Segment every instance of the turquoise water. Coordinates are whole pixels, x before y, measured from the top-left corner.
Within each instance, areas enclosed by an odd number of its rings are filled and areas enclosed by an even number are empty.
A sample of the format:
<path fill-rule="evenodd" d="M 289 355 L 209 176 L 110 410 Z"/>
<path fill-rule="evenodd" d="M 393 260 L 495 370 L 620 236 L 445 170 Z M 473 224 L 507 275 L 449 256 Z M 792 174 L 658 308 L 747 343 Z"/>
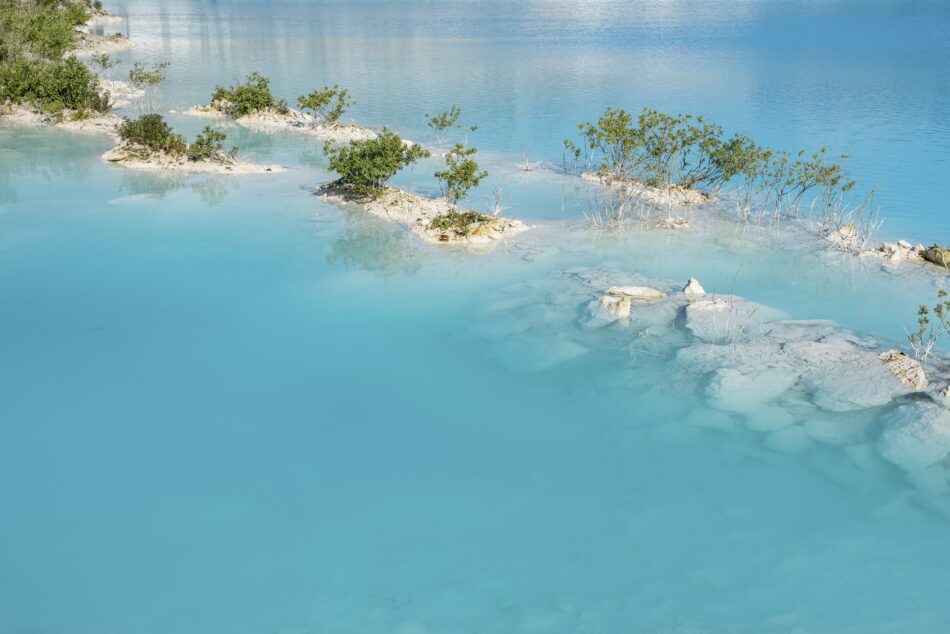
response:
<path fill-rule="evenodd" d="M 723 432 L 691 423 L 714 418 L 698 381 L 668 354 L 679 341 L 635 337 L 620 326 L 591 331 L 578 325 L 592 291 L 581 279 L 594 270 L 612 279 L 635 273 L 675 286 L 696 275 L 708 290 L 738 294 L 801 319 L 824 318 L 895 344 L 942 279 L 824 252 L 792 229 L 746 228 L 698 214 L 689 233 L 665 234 L 633 227 L 622 235 L 604 235 L 582 227 L 587 187 L 547 171 L 518 172 L 522 146 L 532 159 L 559 162 L 559 142 L 576 122 L 611 104 L 701 111 L 780 146 L 823 144 L 848 154 L 861 179 L 879 179 L 887 233 L 950 239 L 940 186 L 948 155 L 946 8 L 936 3 L 408 3 L 134 3 L 110 5 L 137 46 L 125 59 L 172 60 L 166 103 L 177 110 L 206 100 L 210 87 L 258 68 L 289 98 L 328 81 L 348 85 L 359 101 L 352 118 L 423 139 L 425 113 L 455 102 L 481 127 L 475 137 L 493 177 L 470 201 L 477 206 L 501 183 L 512 214 L 538 226 L 486 256 L 428 246 L 408 238 L 402 229 L 320 202 L 311 189 L 328 178 L 318 151 L 308 138 L 227 129 L 246 155 L 293 168 L 264 178 L 170 177 L 124 171 L 99 161 L 109 139 L 48 130 L 0 128 L 0 633 L 469 633 L 944 632 L 949 626 L 950 536 L 944 490 L 925 492 L 858 443 L 849 451 L 814 443 L 790 453 L 741 427 Z M 415 189 L 434 192 L 428 164 L 412 177 Z M 192 135 L 205 122 L 171 115 L 174 125 Z M 863 425 L 875 411 L 851 415 Z"/>

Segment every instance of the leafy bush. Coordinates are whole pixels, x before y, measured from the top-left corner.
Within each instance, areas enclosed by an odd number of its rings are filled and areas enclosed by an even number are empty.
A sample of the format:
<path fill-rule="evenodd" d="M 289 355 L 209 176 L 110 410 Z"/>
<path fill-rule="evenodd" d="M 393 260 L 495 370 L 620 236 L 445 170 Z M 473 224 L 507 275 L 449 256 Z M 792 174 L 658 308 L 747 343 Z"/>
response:
<path fill-rule="evenodd" d="M 24 55 L 32 59 L 59 60 L 66 51 L 74 47 L 76 40 L 76 27 L 86 22 L 90 17 L 87 9 L 83 4 L 56 0 L 35 0 L 28 2 L 5 0 L 0 3 L 0 61 Z"/>
<path fill-rule="evenodd" d="M 476 186 L 489 174 L 485 171 L 479 171 L 479 165 L 472 157 L 478 150 L 473 147 L 467 147 L 461 143 L 457 143 L 445 157 L 446 169 L 435 173 L 435 177 L 441 182 L 443 194 L 451 205 L 455 205 L 459 200 L 464 199 L 470 189 Z"/>
<path fill-rule="evenodd" d="M 0 100 L 8 99 L 16 103 L 29 103 L 47 112 L 60 113 L 66 108 L 83 114 L 87 111 L 104 112 L 109 109 L 108 94 L 102 93 L 98 78 L 81 62 L 76 57 L 72 56 L 57 62 L 46 62 L 21 58 L 12 59 L 0 64 Z"/>
<path fill-rule="evenodd" d="M 286 111 L 286 104 L 282 101 L 276 101 L 270 89 L 270 79 L 256 71 L 247 76 L 246 81 L 227 88 L 218 86 L 212 96 L 212 103 L 220 103 L 228 115 L 236 118 L 265 110 L 269 108 L 275 108 L 279 111 Z"/>
<path fill-rule="evenodd" d="M 339 89 L 338 84 L 332 87 L 324 86 L 323 90 L 314 90 L 307 95 L 298 97 L 298 106 L 305 111 L 310 111 L 314 118 L 325 124 L 332 124 L 338 121 L 347 108 L 355 104 L 349 96 L 347 89 Z"/>
<path fill-rule="evenodd" d="M 330 143 L 324 144 L 324 153 L 329 157 L 329 169 L 339 175 L 338 184 L 346 187 L 358 196 L 375 198 L 381 195 L 390 179 L 401 169 L 413 164 L 422 158 L 430 156 L 429 152 L 417 145 L 407 146 L 398 135 L 386 129 L 375 139 L 355 141 L 346 146 L 334 146 Z"/>
<path fill-rule="evenodd" d="M 187 148 L 184 138 L 179 134 L 175 133 L 159 114 L 145 114 L 134 120 L 124 119 L 119 128 L 119 136 L 125 142 L 144 147 L 154 152 L 161 152 L 177 156 L 183 155 Z"/>
<path fill-rule="evenodd" d="M 187 152 L 188 159 L 192 161 L 211 160 L 227 158 L 233 159 L 237 153 L 237 147 L 232 147 L 227 153 L 223 148 L 223 143 L 227 137 L 225 133 L 206 126 L 201 133 L 198 134 L 194 142 L 188 147 Z"/>

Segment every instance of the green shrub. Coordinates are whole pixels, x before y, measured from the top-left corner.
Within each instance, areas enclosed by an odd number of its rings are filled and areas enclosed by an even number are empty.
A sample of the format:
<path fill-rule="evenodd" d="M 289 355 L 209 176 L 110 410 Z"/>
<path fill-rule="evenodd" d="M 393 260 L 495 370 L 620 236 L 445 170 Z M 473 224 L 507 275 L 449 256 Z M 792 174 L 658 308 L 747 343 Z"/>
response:
<path fill-rule="evenodd" d="M 125 118 L 119 128 L 119 136 L 125 142 L 144 147 L 154 152 L 162 152 L 180 157 L 185 153 L 187 146 L 183 137 L 179 134 L 175 133 L 159 114 L 145 114 L 134 120 Z"/>
<path fill-rule="evenodd" d="M 330 143 L 324 144 L 324 153 L 329 157 L 329 169 L 339 175 L 336 183 L 349 189 L 357 196 L 375 198 L 381 195 L 390 179 L 402 168 L 412 165 L 422 158 L 430 156 L 429 152 L 417 145 L 407 146 L 398 135 L 386 129 L 375 139 L 351 142 L 348 146 L 334 146 Z"/>
<path fill-rule="evenodd" d="M 347 108 L 355 104 L 349 96 L 347 89 L 340 89 L 337 84 L 332 87 L 324 86 L 323 90 L 314 90 L 307 95 L 298 97 L 298 106 L 305 111 L 310 111 L 314 118 L 325 124 L 333 124 L 338 121 Z"/>
<path fill-rule="evenodd" d="M 464 199 L 470 189 L 476 186 L 489 174 L 485 171 L 479 171 L 479 165 L 472 157 L 478 150 L 473 147 L 467 147 L 461 143 L 457 143 L 445 157 L 446 169 L 436 172 L 435 176 L 441 183 L 443 194 L 450 204 L 455 205 L 459 200 Z"/>
<path fill-rule="evenodd" d="M 74 55 L 57 62 L 46 62 L 21 58 L 12 59 L 0 64 L 0 99 L 8 99 L 17 103 L 28 103 L 47 112 L 61 113 L 65 108 L 82 113 L 86 111 L 105 112 L 109 109 L 108 93 L 102 93 L 98 78 L 81 62 Z"/>
<path fill-rule="evenodd" d="M 212 103 L 216 102 L 223 103 L 225 110 L 228 115 L 236 118 L 273 108 L 280 110 L 286 110 L 286 104 L 282 101 L 276 101 L 270 89 L 270 79 L 255 71 L 250 74 L 244 82 L 227 88 L 217 87 L 212 96 Z"/>
<path fill-rule="evenodd" d="M 35 59 L 59 60 L 66 51 L 76 46 L 76 26 L 81 25 L 89 19 L 89 12 L 83 4 L 53 0 L 34 0 L 30 2 L 3 0 L 0 4 L 0 61 L 22 55 Z"/>
<path fill-rule="evenodd" d="M 206 126 L 201 133 L 198 134 L 194 142 L 188 148 L 187 153 L 188 159 L 193 161 L 208 160 L 227 158 L 233 159 L 237 153 L 237 147 L 232 147 L 227 153 L 223 148 L 223 143 L 227 137 L 225 133 Z"/>

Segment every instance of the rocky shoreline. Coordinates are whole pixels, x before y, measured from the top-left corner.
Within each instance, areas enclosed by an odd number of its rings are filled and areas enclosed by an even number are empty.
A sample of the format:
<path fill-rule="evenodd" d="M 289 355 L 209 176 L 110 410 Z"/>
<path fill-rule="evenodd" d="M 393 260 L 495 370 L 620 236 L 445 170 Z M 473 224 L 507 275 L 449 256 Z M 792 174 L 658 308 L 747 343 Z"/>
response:
<path fill-rule="evenodd" d="M 279 109 L 271 107 L 261 111 L 235 118 L 226 113 L 227 104 L 214 102 L 210 105 L 193 107 L 180 113 L 188 116 L 213 118 L 231 121 L 248 128 L 266 131 L 289 131 L 310 135 L 320 139 L 334 143 L 343 144 L 353 141 L 370 140 L 377 138 L 377 133 L 371 129 L 349 124 L 333 124 L 327 125 L 319 124 L 312 116 L 291 108 Z"/>
<path fill-rule="evenodd" d="M 319 188 L 316 193 L 325 200 L 338 204 L 354 205 L 374 216 L 406 227 L 413 233 L 427 242 L 435 244 L 457 244 L 469 246 L 490 246 L 528 230 L 528 226 L 519 221 L 465 211 L 459 212 L 443 198 L 431 199 L 393 188 L 387 188 L 378 198 L 370 199 L 354 196 L 349 190 L 331 182 Z"/>
<path fill-rule="evenodd" d="M 241 175 L 275 173 L 286 171 L 286 166 L 258 164 L 238 159 L 223 152 L 213 158 L 198 160 L 191 160 L 186 156 L 152 151 L 140 145 L 123 143 L 101 155 L 104 161 L 131 169 L 142 170 L 155 170 L 202 174 L 224 174 Z"/>

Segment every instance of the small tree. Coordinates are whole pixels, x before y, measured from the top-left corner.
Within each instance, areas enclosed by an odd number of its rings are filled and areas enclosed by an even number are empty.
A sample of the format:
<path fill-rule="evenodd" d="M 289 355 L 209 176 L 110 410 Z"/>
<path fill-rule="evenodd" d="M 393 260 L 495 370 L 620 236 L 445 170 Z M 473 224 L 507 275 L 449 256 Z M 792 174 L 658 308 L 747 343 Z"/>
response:
<path fill-rule="evenodd" d="M 166 79 L 165 72 L 170 62 L 160 62 L 147 67 L 137 61 L 129 71 L 128 75 L 129 83 L 135 88 L 143 92 L 142 98 L 136 101 L 136 108 L 140 114 L 154 113 L 160 110 L 159 97 L 159 87 Z"/>
<path fill-rule="evenodd" d="M 461 110 L 457 105 L 453 105 L 449 110 L 433 115 L 426 114 L 428 127 L 432 130 L 440 144 L 446 143 L 449 131 L 453 129 L 458 129 L 462 126 L 458 123 L 461 114 Z"/>
<path fill-rule="evenodd" d="M 326 86 L 321 90 L 313 90 L 307 95 L 298 97 L 298 104 L 301 109 L 312 114 L 316 122 L 324 125 L 336 123 L 347 109 L 351 107 L 356 103 L 349 97 L 348 89 L 340 89 L 337 84 L 332 87 Z"/>
<path fill-rule="evenodd" d="M 939 340 L 950 331 L 950 300 L 946 300 L 947 292 L 940 288 L 937 292 L 937 301 L 932 310 L 925 305 L 920 305 L 918 311 L 918 329 L 914 332 L 907 332 L 909 343 L 915 354 L 915 358 L 922 363 L 925 363 Z M 932 322 L 930 318 L 931 312 L 937 321 Z"/>
<path fill-rule="evenodd" d="M 336 183 L 347 188 L 359 197 L 378 198 L 384 191 L 389 181 L 400 169 L 412 165 L 420 159 L 430 156 L 429 152 L 416 144 L 408 145 L 397 135 L 385 128 L 377 138 L 369 140 L 353 141 L 345 146 L 335 146 L 328 142 L 324 146 L 324 152 L 329 159 L 329 169 L 339 175 Z"/>
<path fill-rule="evenodd" d="M 236 157 L 238 150 L 235 146 L 228 151 L 223 150 L 223 143 L 228 136 L 223 132 L 207 126 L 198 134 L 194 142 L 189 146 L 187 151 L 188 159 L 192 161 L 213 160 L 230 160 Z"/>
<path fill-rule="evenodd" d="M 456 143 L 451 150 L 445 157 L 446 168 L 435 173 L 435 177 L 440 181 L 443 193 L 448 202 L 454 206 L 467 195 L 472 188 L 477 187 L 481 180 L 488 176 L 487 171 L 480 171 L 478 163 L 471 157 L 478 151 L 473 147 L 467 147 L 462 143 Z"/>
<path fill-rule="evenodd" d="M 90 59 L 90 64 L 97 70 L 96 74 L 100 76 L 109 70 L 115 67 L 119 64 L 119 61 L 114 59 L 108 54 L 103 53 L 101 54 L 93 55 Z"/>

